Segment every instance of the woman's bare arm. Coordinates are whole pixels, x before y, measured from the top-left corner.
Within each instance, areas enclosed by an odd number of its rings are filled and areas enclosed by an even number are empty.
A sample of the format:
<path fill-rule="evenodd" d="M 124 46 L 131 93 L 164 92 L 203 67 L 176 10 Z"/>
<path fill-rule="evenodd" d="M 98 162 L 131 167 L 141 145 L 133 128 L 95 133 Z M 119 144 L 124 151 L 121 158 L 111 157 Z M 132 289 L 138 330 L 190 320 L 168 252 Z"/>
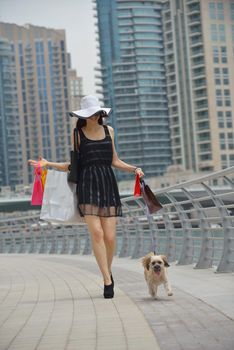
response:
<path fill-rule="evenodd" d="M 112 166 L 121 170 L 134 173 L 139 175 L 141 177 L 145 176 L 142 170 L 142 169 L 124 162 L 120 159 L 119 158 L 116 151 L 114 141 L 114 130 L 112 127 L 108 126 L 108 128 L 110 132 L 112 140 L 113 154 L 112 162 Z"/>
<path fill-rule="evenodd" d="M 28 160 L 28 163 L 33 166 L 36 167 L 37 167 L 38 163 L 41 167 L 51 167 L 57 170 L 64 171 L 68 171 L 70 163 L 66 162 L 65 163 L 51 162 L 41 157 L 39 157 L 39 160 L 31 160 L 33 159 Z"/>

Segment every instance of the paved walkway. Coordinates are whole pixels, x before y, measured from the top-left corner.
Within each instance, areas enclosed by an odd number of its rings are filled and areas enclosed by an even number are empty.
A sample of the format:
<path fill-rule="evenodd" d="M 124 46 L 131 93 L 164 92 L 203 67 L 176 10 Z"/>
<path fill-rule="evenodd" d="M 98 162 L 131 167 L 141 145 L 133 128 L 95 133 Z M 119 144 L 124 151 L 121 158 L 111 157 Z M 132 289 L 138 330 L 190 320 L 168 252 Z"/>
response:
<path fill-rule="evenodd" d="M 169 277 L 173 287 L 174 297 L 167 297 L 161 287 L 158 300 L 153 300 L 149 297 L 143 275 L 143 269 L 139 260 L 115 258 L 113 272 L 115 280 L 115 299 L 106 300 L 102 296 L 102 282 L 94 258 L 89 256 L 51 255 L 1 255 L 0 257 L 0 350 L 10 349 L 21 350 L 97 350 L 139 350 L 175 350 L 179 349 L 232 350 L 234 342 L 234 274 L 216 274 L 211 269 L 203 270 L 196 270 L 189 266 L 173 266 L 169 268 Z"/>

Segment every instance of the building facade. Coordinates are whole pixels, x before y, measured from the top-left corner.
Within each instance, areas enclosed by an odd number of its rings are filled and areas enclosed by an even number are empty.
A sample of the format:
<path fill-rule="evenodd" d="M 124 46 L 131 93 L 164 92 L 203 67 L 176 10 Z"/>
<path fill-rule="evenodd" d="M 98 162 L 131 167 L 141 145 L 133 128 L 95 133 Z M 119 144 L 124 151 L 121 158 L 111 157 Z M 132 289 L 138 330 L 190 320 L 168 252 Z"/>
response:
<path fill-rule="evenodd" d="M 166 79 L 164 62 L 163 29 L 161 17 L 162 7 L 161 1 L 146 1 L 96 0 L 96 8 L 97 24 L 99 33 L 101 85 L 105 105 L 113 108 L 110 118 L 112 124 L 115 129 L 117 150 L 120 158 L 125 161 L 142 167 L 147 176 L 158 176 L 163 174 L 171 163 L 171 152 L 168 113 L 168 106 L 166 92 Z M 123 180 L 133 176 L 122 172 L 118 177 Z"/>
<path fill-rule="evenodd" d="M 23 175 L 22 166 L 22 152 L 20 132 L 19 117 L 17 93 L 17 87 L 15 63 L 15 59 L 10 42 L 6 39 L 0 37 L 0 186 L 16 185 L 21 183 Z"/>
<path fill-rule="evenodd" d="M 4 23 L 0 23 L 0 37 L 8 39 L 15 61 L 16 78 L 17 86 L 18 110 L 22 155 L 23 177 L 20 182 L 27 184 L 33 182 L 33 172 L 26 161 L 30 158 L 36 158 L 40 155 L 51 160 L 64 161 L 68 160 L 71 142 L 71 122 L 67 113 L 70 109 L 70 102 L 68 76 L 68 69 L 66 45 L 65 31 L 51 29 L 29 25 L 23 26 L 19 26 L 15 24 Z"/>
<path fill-rule="evenodd" d="M 197 172 L 202 171 L 216 171 L 234 165 L 234 84 L 233 80 L 234 74 L 234 0 L 215 1 L 203 0 L 171 0 L 164 2 L 162 14 L 163 22 L 168 101 L 169 107 L 172 154 L 173 163 L 181 165 L 186 169 L 192 169 Z"/>
<path fill-rule="evenodd" d="M 73 69 L 72 67 L 71 60 L 71 56 L 69 52 L 68 54 L 68 71 L 69 81 L 70 99 L 70 103 L 71 109 L 72 111 L 81 109 L 80 108 L 81 100 L 84 95 L 83 92 L 83 78 L 77 75 L 76 69 Z"/>
<path fill-rule="evenodd" d="M 97 22 L 100 47 L 100 91 L 104 97 L 104 103 L 113 107 L 112 124 L 117 130 L 117 141 L 120 157 L 129 162 L 142 165 L 148 176 L 157 176 L 162 174 L 170 162 L 170 151 L 173 164 L 195 172 L 215 171 L 234 165 L 234 82 L 232 78 L 234 73 L 234 0 L 164 0 L 158 1 L 96 0 Z"/>
<path fill-rule="evenodd" d="M 81 100 L 84 95 L 83 92 L 83 78 L 78 76 L 77 77 L 77 73 L 75 69 L 70 69 L 68 70 L 69 80 L 70 95 L 71 101 L 71 110 L 79 110 L 80 108 Z"/>

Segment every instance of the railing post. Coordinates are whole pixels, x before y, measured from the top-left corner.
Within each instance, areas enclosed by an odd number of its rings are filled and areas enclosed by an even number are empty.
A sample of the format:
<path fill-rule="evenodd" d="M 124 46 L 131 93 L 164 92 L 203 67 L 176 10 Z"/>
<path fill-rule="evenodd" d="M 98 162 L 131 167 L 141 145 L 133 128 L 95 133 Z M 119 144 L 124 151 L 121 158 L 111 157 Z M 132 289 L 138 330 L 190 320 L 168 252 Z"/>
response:
<path fill-rule="evenodd" d="M 50 245 L 51 243 L 49 250 L 47 247 L 48 254 L 53 254 L 57 253 L 58 249 L 58 242 L 57 235 L 57 231 L 55 227 L 51 226 L 51 230 L 50 231 L 47 235 L 46 240 L 48 242 L 49 238 L 50 240 Z M 47 245 L 46 242 L 45 241 L 44 248 L 44 252 L 45 250 L 45 246 Z"/>
<path fill-rule="evenodd" d="M 165 226 L 166 238 L 166 245 L 165 254 L 167 257 L 169 262 L 175 261 L 175 239 L 173 234 L 174 228 L 173 224 L 170 219 L 169 217 L 168 210 L 167 208 L 164 208 L 162 214 Z"/>
<path fill-rule="evenodd" d="M 19 253 L 25 253 L 26 251 L 25 237 L 24 233 L 21 233 L 20 236 L 21 239 L 20 248 L 18 252 Z"/>
<path fill-rule="evenodd" d="M 213 254 L 213 242 L 210 242 L 209 237 L 210 234 L 211 236 L 210 227 L 207 221 L 207 218 L 201 205 L 187 189 L 183 188 L 182 189 L 183 191 L 191 201 L 192 204 L 194 209 L 195 209 L 200 223 L 200 227 L 202 231 L 202 242 L 200 254 L 198 261 L 195 266 L 195 268 L 208 268 L 212 266 Z"/>
<path fill-rule="evenodd" d="M 60 253 L 61 254 L 68 254 L 68 248 L 69 236 L 67 231 L 69 230 L 64 227 L 63 228 L 63 234 L 62 247 Z"/>
<path fill-rule="evenodd" d="M 143 232 L 139 225 L 139 221 L 138 217 L 136 217 L 134 218 L 135 228 L 136 226 L 135 242 L 133 252 L 131 258 L 133 259 L 138 258 L 143 256 Z"/>
<path fill-rule="evenodd" d="M 76 226 L 74 226 L 72 230 L 73 230 L 74 240 L 73 247 L 71 251 L 71 254 L 79 254 L 80 252 L 80 243 L 79 234 L 78 234 Z"/>
<path fill-rule="evenodd" d="M 130 255 L 129 249 L 130 245 L 130 240 L 128 224 L 127 220 L 132 218 L 129 217 L 123 218 L 122 217 L 119 219 L 122 230 L 122 238 L 121 247 L 119 255 L 119 257 L 126 257 Z"/>
<path fill-rule="evenodd" d="M 30 240 L 31 238 L 30 246 L 28 252 L 29 253 L 31 254 L 36 252 L 36 239 L 33 228 L 31 226 L 29 231 L 30 233 Z"/>
<path fill-rule="evenodd" d="M 2 235 L 1 234 L 0 241 L 0 254 L 4 253 L 4 240 Z"/>
<path fill-rule="evenodd" d="M 92 253 L 91 241 L 90 234 L 89 235 L 88 230 L 86 226 L 83 228 L 85 229 L 86 237 L 85 242 L 85 246 L 82 254 L 84 255 L 88 255 Z"/>
<path fill-rule="evenodd" d="M 178 259 L 177 265 L 185 265 L 192 264 L 194 255 L 194 241 L 192 235 L 192 226 L 190 222 L 189 221 L 189 216 L 185 213 L 183 208 L 180 203 L 176 202 L 175 205 L 179 216 L 181 220 L 181 224 L 183 232 L 183 242 L 182 249 L 180 255 Z M 182 189 L 187 195 L 186 189 L 185 191 L 182 187 Z"/>
<path fill-rule="evenodd" d="M 38 253 L 41 254 L 45 254 L 47 252 L 46 245 L 46 239 L 43 235 L 41 238 L 41 242 L 40 247 Z"/>
<path fill-rule="evenodd" d="M 11 231 L 10 236 L 10 242 L 11 242 L 10 246 L 9 253 L 14 253 L 16 252 L 15 241 L 14 233 Z"/>

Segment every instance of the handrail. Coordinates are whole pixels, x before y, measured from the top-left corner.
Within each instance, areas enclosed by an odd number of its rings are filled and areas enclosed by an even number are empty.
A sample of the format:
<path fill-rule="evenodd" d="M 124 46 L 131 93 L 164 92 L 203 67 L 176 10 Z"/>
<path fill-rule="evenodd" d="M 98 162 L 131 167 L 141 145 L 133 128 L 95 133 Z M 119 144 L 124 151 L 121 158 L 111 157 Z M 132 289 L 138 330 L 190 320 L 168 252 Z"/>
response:
<path fill-rule="evenodd" d="M 214 173 L 158 190 L 157 195 L 163 205 L 163 209 L 152 215 L 148 215 L 142 197 L 128 197 L 122 199 L 123 217 L 118 219 L 117 230 L 117 254 L 121 257 L 129 256 L 133 258 L 141 257 L 152 250 L 168 256 L 169 261 L 175 261 L 178 265 L 193 264 L 195 268 L 204 268 L 215 267 L 217 272 L 230 272 L 234 270 L 234 166 Z M 39 220 L 39 214 L 31 213 L 0 219 L 0 253 L 24 253 L 75 254 L 79 253 L 86 254 L 91 254 L 91 244 L 86 225 L 70 226 L 53 225 Z"/>

